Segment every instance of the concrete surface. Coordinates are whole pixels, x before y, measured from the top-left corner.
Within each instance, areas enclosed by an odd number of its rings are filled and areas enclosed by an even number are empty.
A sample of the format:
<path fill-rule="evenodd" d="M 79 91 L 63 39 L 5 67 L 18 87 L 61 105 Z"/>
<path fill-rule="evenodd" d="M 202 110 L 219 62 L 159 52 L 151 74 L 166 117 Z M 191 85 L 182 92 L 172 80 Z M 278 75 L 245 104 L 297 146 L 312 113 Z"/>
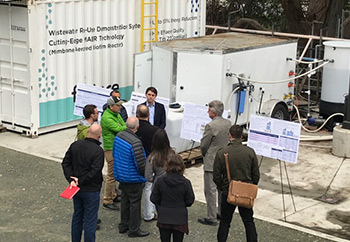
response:
<path fill-rule="evenodd" d="M 283 203 L 281 192 L 280 162 L 263 157 L 260 169 L 261 173 L 261 179 L 258 196 L 254 208 L 260 241 L 325 241 L 320 238 L 336 241 L 344 241 L 350 238 L 350 203 L 349 199 L 350 189 L 350 160 L 333 156 L 330 149 L 332 143 L 327 141 L 309 143 L 301 142 L 299 150 L 298 164 L 286 163 L 288 175 L 296 208 L 295 212 L 289 190 L 285 170 L 282 162 L 282 179 L 284 187 L 286 222 L 283 222 L 284 218 Z M 25 179 L 33 178 L 42 185 L 46 184 L 56 192 L 48 191 L 42 192 L 32 183 L 28 183 L 20 177 L 23 172 L 27 173 L 33 165 L 26 159 L 16 161 L 18 154 L 4 161 L 9 166 L 18 165 L 22 172 L 17 174 L 17 168 L 12 168 L 13 176 L 5 176 L 6 172 L 0 166 L 1 182 L 10 180 L 9 184 L 21 184 L 25 190 L 21 190 L 20 186 L 14 186 L 11 192 L 23 193 L 23 196 L 13 197 L 11 202 L 4 201 L 4 196 L 8 191 L 1 190 L 1 204 L 7 204 L 7 208 L 2 208 L 2 212 L 11 213 L 9 220 L 1 220 L 0 231 L 0 241 L 15 240 L 15 233 L 26 233 L 29 220 L 22 226 L 18 226 L 17 217 L 33 217 L 31 229 L 37 226 L 49 227 L 51 222 L 61 216 L 66 219 L 60 227 L 48 228 L 49 231 L 61 231 L 60 235 L 52 232 L 52 239 L 47 238 L 35 239 L 42 241 L 58 241 L 61 235 L 63 241 L 69 240 L 69 224 L 72 211 L 71 202 L 58 199 L 57 194 L 64 187 L 65 183 L 59 164 L 47 160 L 60 162 L 70 143 L 74 141 L 76 130 L 74 128 L 43 135 L 33 139 L 10 132 L 0 133 L 0 146 L 34 155 L 48 160 L 37 158 L 29 158 L 36 164 L 31 174 L 25 174 Z M 186 240 L 194 236 L 193 241 L 215 241 L 216 228 L 201 225 L 196 222 L 197 217 L 205 216 L 206 212 L 205 206 L 201 202 L 205 202 L 203 190 L 203 173 L 202 164 L 186 169 L 185 174 L 191 181 L 195 191 L 197 202 L 190 211 L 190 225 L 193 230 Z M 30 205 L 36 206 L 35 214 L 26 211 L 24 216 L 20 208 L 26 205 L 24 201 L 28 193 L 44 200 L 50 200 L 41 205 L 34 202 Z M 323 195 L 333 179 L 332 183 L 328 190 L 327 194 L 340 200 L 335 204 L 328 204 L 315 199 Z M 244 236 L 244 231 L 240 220 L 236 216 L 237 225 L 231 226 L 231 236 Z M 119 215 L 111 220 L 112 224 L 108 222 L 108 229 L 116 231 Z M 101 215 L 110 222 L 112 212 L 101 209 Z M 41 211 L 48 215 L 46 223 L 43 223 L 42 218 L 34 218 Z M 268 233 L 261 227 L 260 223 L 268 225 Z M 155 237 L 158 233 L 153 223 L 152 230 Z M 55 209 L 62 210 L 63 205 L 68 206 L 57 214 Z M 102 236 L 106 232 L 103 228 L 98 234 Z M 49 173 L 48 180 L 41 177 Z M 310 237 L 302 238 L 304 232 Z M 244 241 L 244 237 L 240 237 L 237 241 Z M 6 240 L 1 239 L 3 235 L 7 235 Z M 108 241 L 107 237 L 98 241 Z M 291 232 L 291 237 L 284 229 Z M 7 222 L 12 220 L 12 226 Z M 119 238 L 120 234 L 114 233 Z M 11 188 L 5 185 L 6 189 Z M 5 149 L 1 149 L 2 154 Z M 34 233 L 32 238 L 36 238 Z"/>

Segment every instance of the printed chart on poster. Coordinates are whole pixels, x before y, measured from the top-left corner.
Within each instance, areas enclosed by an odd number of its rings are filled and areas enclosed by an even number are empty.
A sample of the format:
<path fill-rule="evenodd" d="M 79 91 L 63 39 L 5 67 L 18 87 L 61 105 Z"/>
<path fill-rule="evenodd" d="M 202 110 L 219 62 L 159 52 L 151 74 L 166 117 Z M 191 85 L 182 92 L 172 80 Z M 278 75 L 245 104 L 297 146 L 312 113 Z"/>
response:
<path fill-rule="evenodd" d="M 200 142 L 201 139 L 203 135 L 206 124 L 212 121 L 209 117 L 208 112 L 208 106 L 194 104 L 192 103 L 185 103 L 184 106 L 184 114 L 182 122 L 180 137 L 187 140 L 191 140 L 193 141 Z M 223 114 L 223 118 L 227 118 L 228 114 L 229 113 L 225 110 Z"/>
<path fill-rule="evenodd" d="M 77 87 L 77 91 L 76 100 L 74 106 L 74 114 L 77 115 L 83 116 L 83 109 L 85 105 L 91 104 L 96 105 L 97 108 L 99 112 L 99 120 L 101 119 L 101 115 L 103 111 L 103 106 L 107 101 L 110 95 L 111 89 L 107 89 L 90 85 L 79 83 L 78 83 Z"/>
<path fill-rule="evenodd" d="M 146 99 L 145 94 L 142 93 L 132 92 L 130 100 L 127 106 L 129 116 L 136 116 L 136 114 L 137 106 L 141 104 L 142 103 L 146 102 Z M 166 112 L 166 116 L 168 114 L 169 104 L 170 100 L 167 98 L 157 96 L 155 100 L 157 102 L 163 104 Z M 129 109 L 130 107 L 131 105 L 131 109 Z"/>
<path fill-rule="evenodd" d="M 295 164 L 297 163 L 299 144 L 301 127 L 299 123 L 295 123 L 287 121 L 275 119 L 267 117 L 252 115 L 250 119 L 250 127 L 248 135 L 248 143 L 247 145 L 255 150 L 256 154 L 267 157 L 288 162 Z"/>

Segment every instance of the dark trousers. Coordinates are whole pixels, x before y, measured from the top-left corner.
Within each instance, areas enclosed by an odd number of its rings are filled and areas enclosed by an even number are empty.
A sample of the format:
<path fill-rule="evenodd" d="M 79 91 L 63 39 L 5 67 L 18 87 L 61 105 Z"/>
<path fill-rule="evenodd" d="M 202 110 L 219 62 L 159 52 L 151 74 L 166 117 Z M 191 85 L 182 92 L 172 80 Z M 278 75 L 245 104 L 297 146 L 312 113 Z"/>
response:
<path fill-rule="evenodd" d="M 81 241 L 83 225 L 84 223 L 84 242 L 91 242 L 95 241 L 95 236 L 97 224 L 99 206 L 100 198 L 100 192 L 84 192 L 80 191 L 73 197 L 74 211 L 72 219 L 71 232 L 71 236 L 72 242 L 79 242 Z"/>
<path fill-rule="evenodd" d="M 231 204 L 227 202 L 227 194 L 222 194 L 221 209 L 221 219 L 217 235 L 218 242 L 223 242 L 227 241 L 230 225 L 236 206 Z M 246 238 L 247 242 L 256 242 L 257 240 L 257 234 L 254 222 L 253 215 L 253 210 L 252 208 L 250 209 L 242 207 L 238 207 L 239 213 L 244 224 L 246 233 Z"/>
<path fill-rule="evenodd" d="M 129 232 L 137 232 L 141 224 L 141 201 L 143 188 L 144 184 L 142 183 L 121 183 L 119 187 L 122 191 L 121 200 L 121 221 L 119 225 L 119 230 L 129 229 Z"/>
<path fill-rule="evenodd" d="M 181 232 L 176 230 L 163 228 L 159 228 L 160 234 L 160 236 L 161 242 L 170 242 L 171 240 L 171 235 L 173 235 L 173 242 L 182 242 L 184 237 L 184 233 Z"/>

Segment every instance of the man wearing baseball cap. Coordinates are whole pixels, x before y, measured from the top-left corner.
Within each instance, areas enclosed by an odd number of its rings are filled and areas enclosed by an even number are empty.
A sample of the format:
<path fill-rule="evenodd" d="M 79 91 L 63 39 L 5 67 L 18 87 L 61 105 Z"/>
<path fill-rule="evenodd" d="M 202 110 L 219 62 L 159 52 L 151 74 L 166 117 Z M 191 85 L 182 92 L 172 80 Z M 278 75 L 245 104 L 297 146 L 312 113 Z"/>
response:
<path fill-rule="evenodd" d="M 103 139 L 103 143 L 107 165 L 107 174 L 105 188 L 103 207 L 108 209 L 115 210 L 120 210 L 112 201 L 116 198 L 115 185 L 115 181 L 113 173 L 113 163 L 114 161 L 112 151 L 114 139 L 117 133 L 125 130 L 126 126 L 120 114 L 120 109 L 121 111 L 123 101 L 118 98 L 114 96 L 110 96 L 107 101 L 107 106 L 108 106 L 101 119 L 102 135 Z"/>

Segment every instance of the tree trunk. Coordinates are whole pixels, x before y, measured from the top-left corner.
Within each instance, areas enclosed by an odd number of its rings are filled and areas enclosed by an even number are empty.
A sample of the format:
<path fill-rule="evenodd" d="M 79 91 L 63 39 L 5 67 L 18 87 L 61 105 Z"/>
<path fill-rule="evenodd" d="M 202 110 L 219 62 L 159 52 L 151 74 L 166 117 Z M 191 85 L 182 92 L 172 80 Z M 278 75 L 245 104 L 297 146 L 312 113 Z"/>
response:
<path fill-rule="evenodd" d="M 287 22 L 287 24 L 289 32 L 294 33 L 308 34 L 308 29 L 306 24 L 306 20 L 302 10 L 301 5 L 299 0 L 281 0 L 282 7 L 283 7 Z"/>

